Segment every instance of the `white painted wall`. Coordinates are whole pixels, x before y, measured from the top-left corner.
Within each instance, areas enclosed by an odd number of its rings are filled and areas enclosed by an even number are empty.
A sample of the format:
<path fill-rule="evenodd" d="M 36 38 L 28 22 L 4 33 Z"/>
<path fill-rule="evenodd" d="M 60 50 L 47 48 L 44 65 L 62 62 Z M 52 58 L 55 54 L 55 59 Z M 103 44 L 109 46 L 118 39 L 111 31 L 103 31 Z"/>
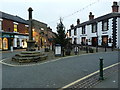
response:
<path fill-rule="evenodd" d="M 102 21 L 100 23 L 99 21 L 97 25 L 98 35 L 98 45 L 101 45 L 102 41 Z"/>
<path fill-rule="evenodd" d="M 120 18 L 117 18 L 117 33 L 118 31 L 117 36 L 117 47 L 120 48 Z"/>
<path fill-rule="evenodd" d="M 117 12 L 120 12 L 120 0 L 118 3 L 119 7 L 119 11 Z"/>
<path fill-rule="evenodd" d="M 90 39 L 90 42 L 88 42 L 88 45 L 92 45 L 92 37 L 97 37 L 96 33 L 92 33 L 92 25 L 86 25 L 86 33 L 84 36 L 82 33 L 82 27 L 77 28 L 77 36 L 74 36 L 74 30 L 75 29 L 71 30 L 71 37 L 69 38 L 72 38 L 72 44 L 74 42 L 74 38 L 77 37 L 77 44 L 81 44 L 81 39 L 82 37 L 86 37 L 86 39 Z M 98 35 L 98 45 L 101 45 L 102 43 L 102 36 L 108 35 L 108 40 L 109 42 L 109 38 L 113 39 L 112 38 L 112 35 L 113 31 L 112 26 L 113 18 L 110 18 L 109 20 L 108 27 L 108 31 L 102 31 L 102 21 L 100 22 L 98 22 L 97 27 L 98 33 L 97 31 Z M 117 20 L 117 31 L 118 29 L 117 33 L 118 35 L 117 35 L 117 46 L 120 47 L 120 39 L 119 35 L 120 36 L 120 19 L 119 17 Z M 113 44 L 108 42 L 108 47 L 109 46 L 113 46 L 111 45 Z"/>
<path fill-rule="evenodd" d="M 90 41 L 93 39 L 91 39 L 92 33 L 91 29 L 92 31 L 92 26 L 91 25 L 87 25 L 86 30 L 87 35 L 87 39 L 90 39 Z M 88 45 L 91 45 L 91 42 L 90 42 L 88 42 Z"/>
<path fill-rule="evenodd" d="M 80 28 L 77 28 L 77 44 L 80 44 Z"/>
<path fill-rule="evenodd" d="M 113 20 L 112 22 L 113 18 L 112 18 L 110 19 L 109 20 L 109 26 L 108 35 L 108 39 L 111 38 L 112 40 L 112 32 L 113 34 L 112 24 Z M 112 46 L 112 43 L 108 43 L 108 46 Z"/>

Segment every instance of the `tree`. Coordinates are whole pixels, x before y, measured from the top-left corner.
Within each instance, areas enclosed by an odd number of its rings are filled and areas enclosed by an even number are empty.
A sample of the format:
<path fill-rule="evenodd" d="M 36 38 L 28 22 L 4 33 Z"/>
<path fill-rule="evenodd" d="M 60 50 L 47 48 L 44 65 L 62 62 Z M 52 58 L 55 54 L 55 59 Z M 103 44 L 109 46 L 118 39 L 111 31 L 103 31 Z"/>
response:
<path fill-rule="evenodd" d="M 60 17 L 60 22 L 57 26 L 57 31 L 56 38 L 54 38 L 54 39 L 55 44 L 60 44 L 62 48 L 62 52 L 64 53 L 64 50 L 69 41 L 66 37 L 65 28 L 62 22 L 61 18 Z M 63 55 L 64 55 L 65 54 L 63 54 Z"/>
<path fill-rule="evenodd" d="M 65 47 L 68 42 L 68 39 L 66 37 L 65 28 L 62 22 L 61 18 L 60 17 L 60 22 L 57 26 L 57 32 L 55 40 L 54 38 L 55 44 L 59 44 L 63 47 Z"/>

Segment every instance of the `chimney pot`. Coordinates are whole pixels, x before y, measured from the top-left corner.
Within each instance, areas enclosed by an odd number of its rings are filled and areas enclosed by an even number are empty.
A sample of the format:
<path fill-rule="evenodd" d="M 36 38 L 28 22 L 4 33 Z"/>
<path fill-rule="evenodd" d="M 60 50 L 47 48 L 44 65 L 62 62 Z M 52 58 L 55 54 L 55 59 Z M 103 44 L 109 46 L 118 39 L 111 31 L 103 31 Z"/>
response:
<path fill-rule="evenodd" d="M 91 11 L 89 15 L 89 20 L 90 20 L 94 19 L 94 14 L 93 16 Z"/>
<path fill-rule="evenodd" d="M 69 27 L 71 27 L 71 29 L 75 26 L 73 24 Z"/>
<path fill-rule="evenodd" d="M 80 24 L 80 19 L 77 19 L 77 25 Z"/>
<path fill-rule="evenodd" d="M 112 11 L 113 12 L 118 12 L 119 7 L 117 2 L 113 2 Z"/>

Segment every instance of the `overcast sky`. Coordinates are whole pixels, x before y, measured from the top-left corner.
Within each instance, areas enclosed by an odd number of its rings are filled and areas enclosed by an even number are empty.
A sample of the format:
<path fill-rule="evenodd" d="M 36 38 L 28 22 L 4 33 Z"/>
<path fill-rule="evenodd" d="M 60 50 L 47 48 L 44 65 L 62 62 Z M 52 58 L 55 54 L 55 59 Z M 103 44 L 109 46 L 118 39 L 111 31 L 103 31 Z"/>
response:
<path fill-rule="evenodd" d="M 10 14 L 19 16 L 27 20 L 28 18 L 28 8 L 31 7 L 32 7 L 34 11 L 33 12 L 33 19 L 35 19 L 39 21 L 43 22 L 47 24 L 56 32 L 56 28 L 58 21 L 59 23 L 59 18 L 62 17 L 63 19 L 63 23 L 65 26 L 67 31 L 68 28 L 69 29 L 71 24 L 72 24 L 76 25 L 76 21 L 78 17 L 79 18 L 81 23 L 88 20 L 89 18 L 88 19 L 89 12 L 92 12 L 95 16 L 95 18 L 99 16 L 101 16 L 110 13 L 112 10 L 111 5 L 112 7 L 113 1 L 120 1 L 120 0 L 0 0 L 0 11 Z"/>

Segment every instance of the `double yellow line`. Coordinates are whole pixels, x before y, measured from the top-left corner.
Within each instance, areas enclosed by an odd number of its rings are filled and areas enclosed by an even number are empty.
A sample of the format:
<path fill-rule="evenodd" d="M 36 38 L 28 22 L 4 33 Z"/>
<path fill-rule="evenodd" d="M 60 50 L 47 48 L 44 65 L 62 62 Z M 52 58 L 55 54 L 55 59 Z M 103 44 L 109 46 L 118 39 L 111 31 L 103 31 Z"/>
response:
<path fill-rule="evenodd" d="M 96 71 L 82 78 L 71 83 L 59 89 L 60 90 L 64 90 L 62 89 L 68 88 L 73 85 L 87 78 L 92 76 L 93 75 L 97 74 L 99 71 L 99 70 Z M 102 69 L 105 70 L 117 65 L 120 64 L 120 62 L 119 62 L 117 63 L 116 63 L 107 67 L 106 67 Z"/>

